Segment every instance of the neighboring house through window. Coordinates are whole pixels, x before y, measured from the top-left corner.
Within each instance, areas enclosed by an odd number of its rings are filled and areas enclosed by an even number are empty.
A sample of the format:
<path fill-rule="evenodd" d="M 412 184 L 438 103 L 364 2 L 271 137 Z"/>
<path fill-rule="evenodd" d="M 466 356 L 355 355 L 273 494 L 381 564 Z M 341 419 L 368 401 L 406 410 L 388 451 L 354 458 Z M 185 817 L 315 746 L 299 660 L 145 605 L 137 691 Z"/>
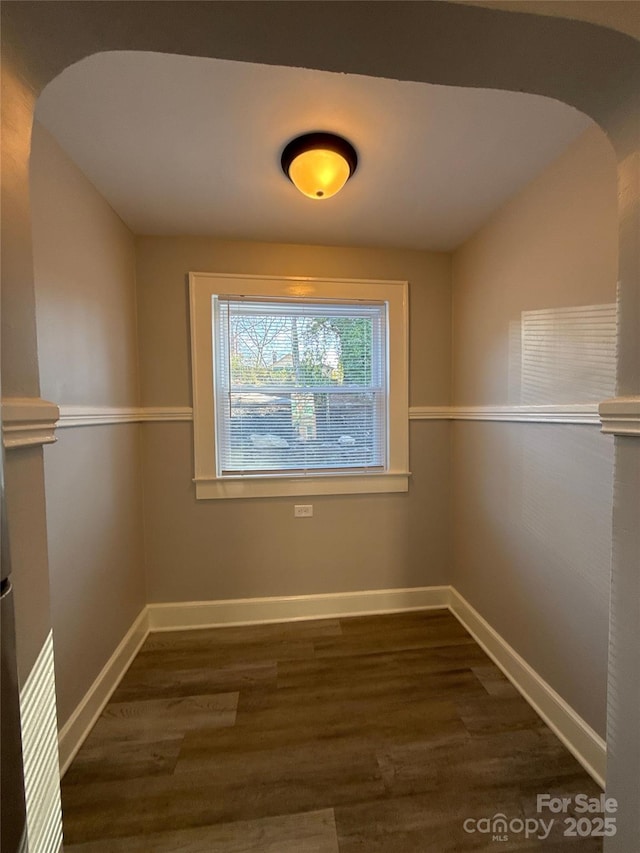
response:
<path fill-rule="evenodd" d="M 219 498 L 406 491 L 408 487 L 407 282 L 233 276 L 191 272 L 190 281 L 196 492 L 198 498 Z"/>

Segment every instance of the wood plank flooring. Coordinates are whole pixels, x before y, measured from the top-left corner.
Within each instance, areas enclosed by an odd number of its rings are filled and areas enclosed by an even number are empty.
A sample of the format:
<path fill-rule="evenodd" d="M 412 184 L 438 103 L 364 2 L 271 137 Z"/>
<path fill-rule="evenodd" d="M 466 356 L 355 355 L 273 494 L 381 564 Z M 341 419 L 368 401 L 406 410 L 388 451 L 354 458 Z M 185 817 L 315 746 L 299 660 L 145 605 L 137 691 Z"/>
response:
<path fill-rule="evenodd" d="M 464 831 L 464 821 L 502 814 L 509 820 L 536 817 L 536 794 L 599 796 L 601 791 L 447 610 L 394 615 L 151 634 L 62 781 L 66 853 L 332 853 L 452 853 L 456 851 L 602 851 L 600 838 L 563 838 L 564 825 L 558 820 L 546 841 L 514 831 L 500 843 L 485 833 Z"/>

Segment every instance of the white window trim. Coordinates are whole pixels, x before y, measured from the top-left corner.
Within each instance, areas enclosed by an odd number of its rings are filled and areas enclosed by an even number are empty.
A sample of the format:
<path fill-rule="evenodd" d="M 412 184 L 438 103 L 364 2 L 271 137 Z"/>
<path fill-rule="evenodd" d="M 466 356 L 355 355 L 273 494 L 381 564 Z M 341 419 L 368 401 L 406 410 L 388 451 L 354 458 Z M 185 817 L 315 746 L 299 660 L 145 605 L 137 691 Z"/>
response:
<path fill-rule="evenodd" d="M 408 284 L 404 281 L 391 281 L 238 275 L 191 272 L 189 276 L 195 472 L 194 480 L 197 499 L 238 498 L 403 492 L 408 490 Z M 234 296 L 350 300 L 357 299 L 387 303 L 389 332 L 388 349 L 388 466 L 386 472 L 358 473 L 250 475 L 217 477 L 216 469 L 213 352 L 212 296 L 221 294 Z"/>

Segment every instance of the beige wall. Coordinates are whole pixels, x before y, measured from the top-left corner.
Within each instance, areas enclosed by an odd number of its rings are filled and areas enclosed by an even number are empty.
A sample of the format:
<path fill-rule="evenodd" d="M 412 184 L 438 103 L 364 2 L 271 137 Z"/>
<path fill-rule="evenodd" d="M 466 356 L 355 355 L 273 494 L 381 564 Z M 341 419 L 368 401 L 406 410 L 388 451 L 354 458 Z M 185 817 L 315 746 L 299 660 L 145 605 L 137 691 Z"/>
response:
<path fill-rule="evenodd" d="M 31 168 L 38 338 L 41 396 L 60 404 L 136 405 L 138 400 L 135 298 L 135 253 L 133 235 L 43 126 L 36 122 L 34 129 Z"/>
<path fill-rule="evenodd" d="M 47 532 L 45 518 L 45 492 L 43 476 L 43 453 L 40 447 L 26 447 L 7 452 L 5 458 L 5 475 L 8 522 L 10 527 L 11 581 L 14 588 L 16 633 L 20 640 L 16 648 L 19 684 L 23 686 L 31 671 L 49 632 L 48 616 L 50 611 L 50 586 L 47 571 Z"/>
<path fill-rule="evenodd" d="M 33 111 L 36 97 L 21 61 L 19 42 L 7 37 L 8 29 L 4 20 L 1 28 L 2 124 L 0 203 L 2 222 L 0 230 L 1 316 L 1 388 L 3 397 L 39 396 L 39 382 L 32 255 L 32 242 L 29 197 L 29 157 Z M 7 452 L 4 470 L 6 509 L 10 540 L 12 580 L 15 591 L 18 678 L 21 686 L 25 682 L 50 631 L 49 606 L 49 583 L 45 516 L 42 448 Z"/>
<path fill-rule="evenodd" d="M 457 405 L 520 404 L 519 363 L 514 348 L 514 332 L 520 325 L 522 311 L 615 303 L 617 266 L 616 173 L 614 154 L 604 134 L 594 126 L 512 200 L 495 213 L 488 223 L 454 255 L 454 300 L 453 399 Z M 581 399 L 566 399 L 561 402 L 585 402 Z M 597 395 L 589 394 L 589 399 L 603 399 Z M 572 365 L 576 375 L 581 365 Z"/>
<path fill-rule="evenodd" d="M 602 736 L 605 728 L 613 466 L 613 441 L 594 426 L 457 422 L 453 434 L 454 541 L 452 581 L 491 624 Z M 616 296 L 616 179 L 614 155 L 601 132 L 593 128 L 504 208 L 453 256 L 454 401 L 457 405 L 519 404 L 531 378 L 521 371 L 523 311 L 614 304 Z M 536 404 L 587 402 L 614 394 L 613 372 L 600 372 L 602 353 L 590 363 L 603 332 L 590 333 L 585 320 L 580 330 L 567 326 L 543 329 L 576 356 L 535 365 Z M 551 325 L 568 314 L 549 312 Z M 561 371 L 563 400 L 554 385 Z M 575 344 L 575 335 L 587 336 L 587 345 Z"/>
<path fill-rule="evenodd" d="M 136 405 L 138 398 L 135 313 L 134 240 L 129 231 L 94 188 L 42 127 L 35 123 L 31 167 L 31 185 L 38 340 L 42 396 L 60 405 Z M 140 473 L 139 428 L 136 424 L 59 430 L 57 443 L 44 449 L 51 606 L 60 725 L 64 724 L 143 607 L 145 600 Z"/>
<path fill-rule="evenodd" d="M 445 422 L 416 422 L 411 425 L 410 467 L 413 474 L 409 494 L 326 497 L 313 497 L 313 519 L 293 519 L 293 499 L 195 501 L 193 482 L 193 447 L 191 423 L 143 425 L 145 516 L 149 594 L 151 601 L 192 600 L 416 586 L 445 583 L 449 556 L 449 425 Z M 449 400 L 450 328 L 450 259 L 447 255 L 421 252 L 334 248 L 218 241 L 210 238 L 141 238 L 137 240 L 138 309 L 140 336 L 141 394 L 145 406 L 190 404 L 189 328 L 186 274 L 190 271 L 359 278 L 401 279 L 410 281 L 410 394 L 412 405 L 445 405 Z"/>
<path fill-rule="evenodd" d="M 136 241 L 137 261 L 141 399 L 143 405 L 191 405 L 191 388 L 187 274 L 191 271 L 266 275 L 393 279 L 410 281 L 410 405 L 447 405 L 450 393 L 450 258 L 449 254 L 398 250 L 309 246 L 227 241 L 206 237 L 138 237 Z"/>

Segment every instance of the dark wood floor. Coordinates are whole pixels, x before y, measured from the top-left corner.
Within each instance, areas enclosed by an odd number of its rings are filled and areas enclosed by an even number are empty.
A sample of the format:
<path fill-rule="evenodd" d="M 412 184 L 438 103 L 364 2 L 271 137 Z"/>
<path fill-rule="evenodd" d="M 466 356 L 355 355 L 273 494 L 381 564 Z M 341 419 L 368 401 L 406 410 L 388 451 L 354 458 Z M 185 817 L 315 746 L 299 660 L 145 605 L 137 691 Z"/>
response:
<path fill-rule="evenodd" d="M 503 814 L 509 820 L 536 816 L 537 793 L 600 795 L 596 785 L 452 616 L 444 610 L 419 613 L 156 634 L 150 635 L 62 782 L 66 853 L 355 853 L 447 853 L 451 851 L 601 851 L 600 839 L 563 838 L 561 821 L 545 842 L 510 833 L 508 841 L 493 841 L 491 835 L 464 832 L 463 821 Z"/>

